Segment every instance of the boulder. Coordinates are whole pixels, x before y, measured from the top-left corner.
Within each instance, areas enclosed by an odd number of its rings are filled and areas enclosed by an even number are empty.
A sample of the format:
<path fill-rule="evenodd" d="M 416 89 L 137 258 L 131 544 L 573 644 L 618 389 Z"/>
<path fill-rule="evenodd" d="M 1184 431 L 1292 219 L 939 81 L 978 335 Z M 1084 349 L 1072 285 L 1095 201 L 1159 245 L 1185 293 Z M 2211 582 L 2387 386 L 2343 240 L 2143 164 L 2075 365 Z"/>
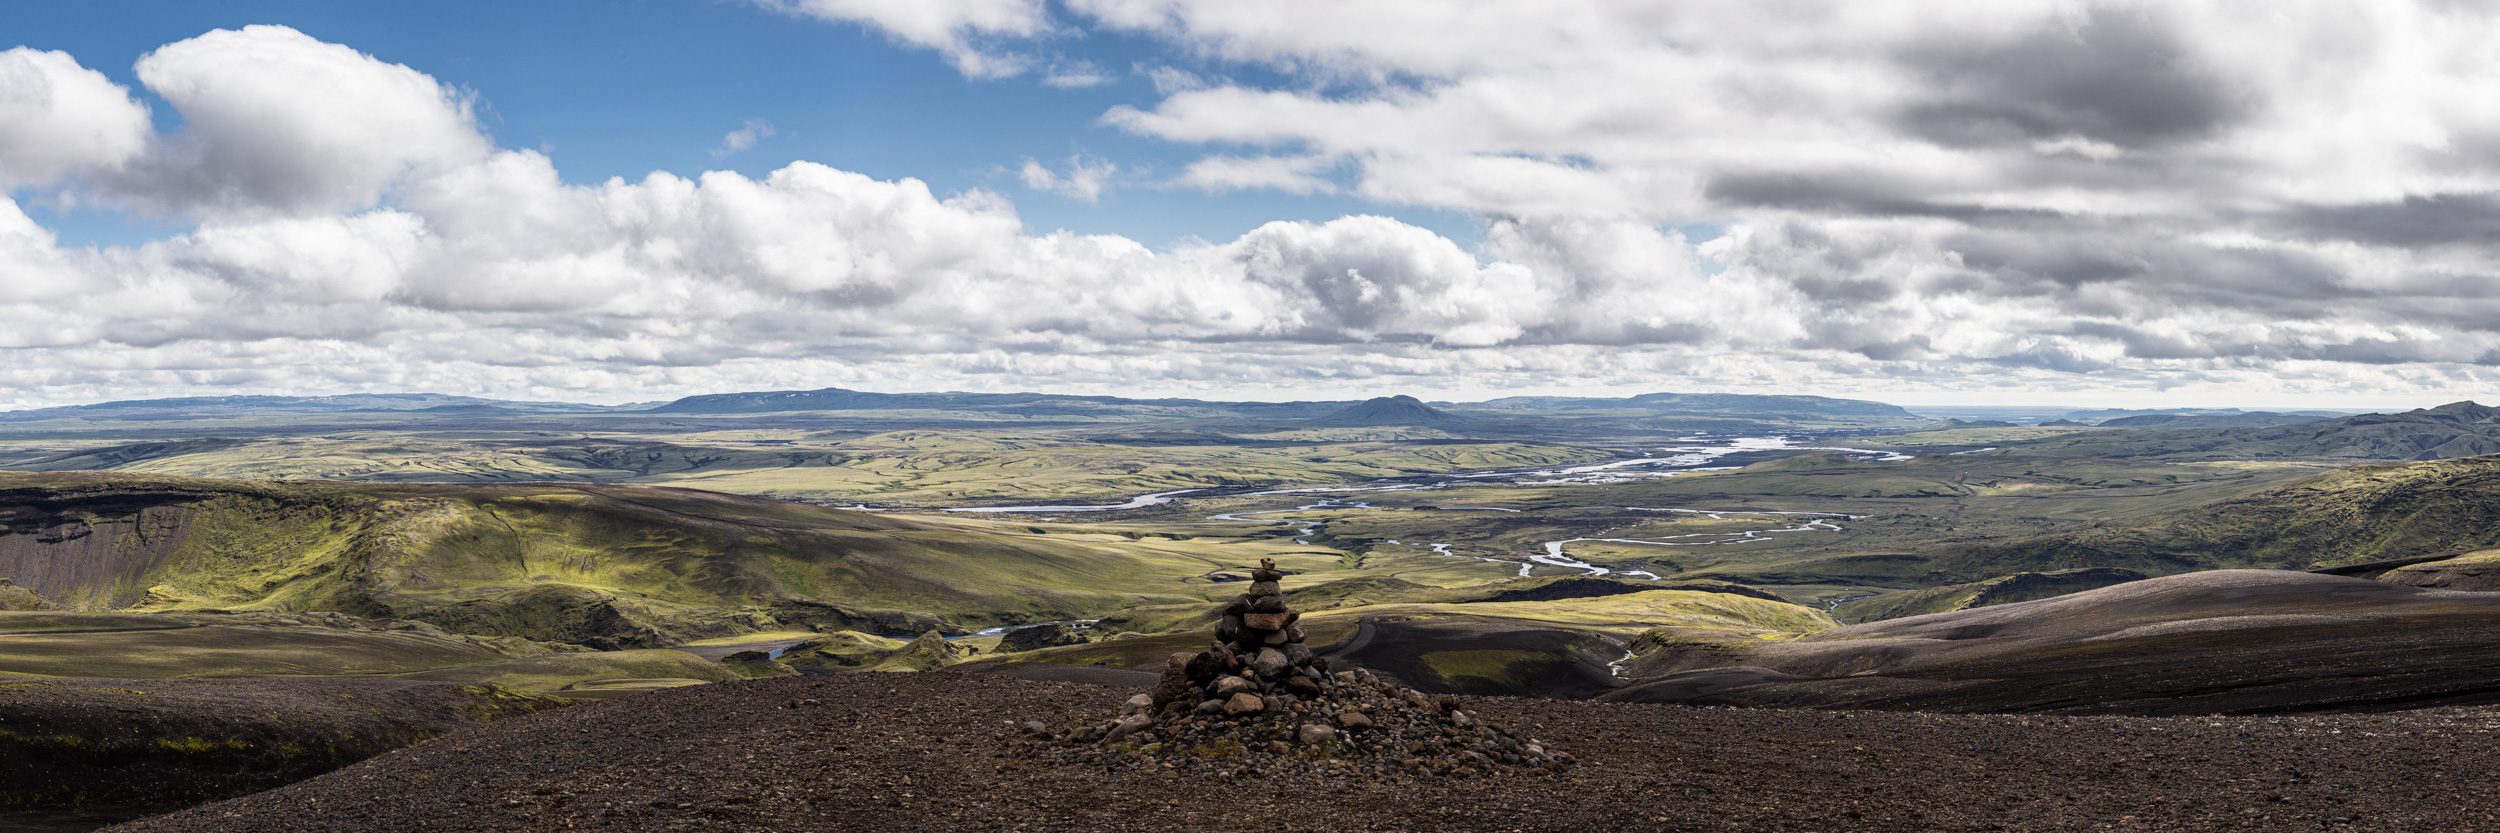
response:
<path fill-rule="evenodd" d="M 1127 716 L 1114 725 L 1103 737 L 1101 742 L 1107 743 L 1119 740 L 1154 726 L 1153 718 L 1149 715 L 1140 713 Z"/>
<path fill-rule="evenodd" d="M 1292 665 L 1284 652 L 1272 648 L 1261 648 L 1251 664 L 1252 669 L 1262 678 L 1272 680 L 1281 677 Z"/>
<path fill-rule="evenodd" d="M 1233 694 L 1225 703 L 1221 709 L 1226 715 L 1233 716 L 1256 714 L 1266 710 L 1265 702 L 1259 696 L 1246 692 Z"/>

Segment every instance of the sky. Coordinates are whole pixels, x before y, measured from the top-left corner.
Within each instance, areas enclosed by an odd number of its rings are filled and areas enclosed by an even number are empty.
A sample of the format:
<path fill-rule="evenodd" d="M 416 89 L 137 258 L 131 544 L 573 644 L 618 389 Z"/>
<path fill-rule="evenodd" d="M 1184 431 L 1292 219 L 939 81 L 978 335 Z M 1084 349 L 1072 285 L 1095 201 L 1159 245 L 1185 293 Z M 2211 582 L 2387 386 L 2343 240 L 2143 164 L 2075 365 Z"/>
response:
<path fill-rule="evenodd" d="M 1854 396 L 1910 404 L 2391 408 L 2500 396 L 2500 11 L 2458 2 L 1929 2 L 1438 0 L 590 0 L 373 3 L 103 1 L 0 6 L 0 408 L 201 394 L 420 391 L 609 403 L 754 389 L 1020 390 L 1251 399 L 1726 391 Z"/>

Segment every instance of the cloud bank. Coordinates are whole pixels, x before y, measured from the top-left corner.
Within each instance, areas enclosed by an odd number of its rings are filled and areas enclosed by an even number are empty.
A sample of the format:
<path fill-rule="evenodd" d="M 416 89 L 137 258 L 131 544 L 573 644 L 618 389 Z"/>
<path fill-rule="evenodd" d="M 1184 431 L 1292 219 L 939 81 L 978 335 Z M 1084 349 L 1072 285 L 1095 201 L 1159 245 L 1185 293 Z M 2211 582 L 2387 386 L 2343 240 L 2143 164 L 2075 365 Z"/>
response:
<path fill-rule="evenodd" d="M 1172 51 L 1153 98 L 1101 114 L 1108 127 L 1205 153 L 1172 180 L 1208 192 L 1332 193 L 1483 218 L 1473 248 L 1385 215 L 1266 222 L 1229 239 L 1154 249 L 1123 237 L 1034 230 L 995 192 L 948 193 L 802 161 L 756 178 L 725 172 L 568 184 L 544 153 L 500 147 L 478 126 L 470 94 L 405 67 L 278 26 L 212 32 L 142 56 L 136 76 L 182 126 L 162 132 L 131 93 L 62 52 L 0 51 L 0 295 L 0 380 L 24 403 L 216 389 L 417 389 L 616 400 L 767 386 L 1043 388 L 1329 395 L 1380 388 L 1947 390 L 1965 399 L 2044 389 L 2154 398 L 2166 391 L 2277 402 L 2471 394 L 2500 377 L 2500 98 L 2500 18 L 2464 4 L 2009 4 L 1492 2 L 1460 16 L 1433 2 L 1235 4 L 1197 0 L 911 3 L 772 2 L 796 16 L 865 24 L 981 78 L 1050 73 L 1038 45 L 1100 31 L 1163 41 Z M 136 246 L 64 247 L 18 200 L 85 200 L 184 223 L 188 233 Z M 1118 161 L 1084 157 L 1018 170 L 1027 187 L 1098 201 Z"/>

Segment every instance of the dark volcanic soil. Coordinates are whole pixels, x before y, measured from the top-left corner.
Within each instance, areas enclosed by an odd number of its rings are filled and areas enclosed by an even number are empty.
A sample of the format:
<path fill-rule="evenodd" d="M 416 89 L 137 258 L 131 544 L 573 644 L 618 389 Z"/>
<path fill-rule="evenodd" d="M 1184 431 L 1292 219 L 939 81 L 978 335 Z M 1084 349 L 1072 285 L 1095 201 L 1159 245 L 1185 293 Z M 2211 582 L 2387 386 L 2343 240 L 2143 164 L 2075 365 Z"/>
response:
<path fill-rule="evenodd" d="M 2160 715 L 2306 713 L 2500 705 L 2500 593 L 2433 591 L 2353 578 L 2281 571 L 2221 570 L 2144 580 L 2049 599 L 1861 624 L 1792 641 L 1751 646 L 1738 658 L 1714 652 L 1691 657 L 1711 667 L 1658 676 L 1602 695 L 1610 700 L 1679 704 L 1937 711 Z M 1629 664 L 1636 676 L 1688 658 L 1664 650 Z"/>
<path fill-rule="evenodd" d="M 183 680 L 48 679 L 0 682 L 0 829 L 91 829 L 110 819 L 122 819 L 286 784 L 455 729 L 560 704 L 554 700 L 487 687 L 388 679 L 226 678 Z"/>
<path fill-rule="evenodd" d="M 437 738 L 301 784 L 116 828 L 129 831 L 688 830 L 793 831 L 1433 831 L 2500 830 L 2500 783 L 2480 776 L 2500 766 L 2500 711 L 2468 710 L 2314 717 L 2152 718 L 1927 715 L 1912 713 L 1753 710 L 1500 698 L 1466 698 L 1466 709 L 1576 755 L 1583 763 L 1561 775 L 1386 782 L 1336 778 L 1200 781 L 1036 760 L 1009 721 L 1035 718 L 1058 726 L 1111 713 L 1134 689 L 945 672 L 835 675 L 684 688 L 540 714 Z"/>

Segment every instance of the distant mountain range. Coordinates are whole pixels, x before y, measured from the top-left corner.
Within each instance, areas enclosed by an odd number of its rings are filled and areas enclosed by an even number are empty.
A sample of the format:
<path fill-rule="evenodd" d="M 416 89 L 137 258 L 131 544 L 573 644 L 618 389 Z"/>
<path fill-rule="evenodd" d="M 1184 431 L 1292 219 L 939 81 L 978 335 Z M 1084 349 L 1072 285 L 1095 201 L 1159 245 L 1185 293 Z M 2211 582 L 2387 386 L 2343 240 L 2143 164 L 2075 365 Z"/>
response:
<path fill-rule="evenodd" d="M 1656 393 L 1625 397 L 1511 397 L 1476 403 L 1427 403 L 1406 395 L 1365 401 L 1224 401 L 1035 393 L 927 392 L 892 393 L 826 388 L 812 390 L 738 392 L 690 396 L 664 403 L 612 406 L 499 400 L 429 393 L 316 396 L 236 396 L 131 400 L 0 413 L 0 423 L 63 420 L 147 421 L 316 415 L 397 414 L 413 417 L 489 417 L 508 414 L 622 414 L 721 415 L 860 411 L 946 411 L 1022 417 L 1099 417 L 1278 420 L 1337 425 L 1430 425 L 1465 419 L 1468 413 L 1558 412 L 1587 417 L 1628 414 L 1912 424 L 1920 418 L 1899 407 L 1879 402 L 1810 396 Z"/>
<path fill-rule="evenodd" d="M 2435 460 L 2500 453 L 2500 410 L 2467 401 L 2393 414 L 2365 414 L 2262 427 L 2171 425 L 2136 426 L 2177 430 L 2097 431 L 2072 434 L 2025 443 L 2023 447 L 2056 453 L 2095 456 L 2165 456 L 2377 460 Z"/>
<path fill-rule="evenodd" d="M 1557 397 L 1507 397 L 1476 403 L 1465 407 L 1529 410 L 1595 410 L 1622 409 L 1699 414 L 1754 414 L 1771 413 L 1802 416 L 1916 419 L 1917 415 L 1899 406 L 1873 401 L 1797 395 L 1650 393 L 1621 398 Z"/>
<path fill-rule="evenodd" d="M 611 410 L 610 406 L 552 402 L 512 401 L 429 393 L 353 394 L 327 396 L 249 396 L 191 397 L 112 401 L 90 404 L 0 412 L 0 421 L 31 421 L 57 419 L 163 420 L 259 416 L 289 414 L 436 413 L 450 414 L 512 412 L 549 413 L 581 413 Z"/>
<path fill-rule="evenodd" d="M 1133 399 L 1120 397 L 1031 393 L 978 393 L 966 392 L 882 393 L 833 388 L 811 390 L 726 393 L 689 396 L 648 410 L 654 413 L 727 414 L 811 411 L 890 410 L 963 410 L 1028 414 L 1092 414 L 1139 408 L 1167 410 L 1179 415 L 1197 413 L 1291 419 L 1313 418 L 1348 405 L 1344 402 L 1216 402 L 1188 399 Z"/>

